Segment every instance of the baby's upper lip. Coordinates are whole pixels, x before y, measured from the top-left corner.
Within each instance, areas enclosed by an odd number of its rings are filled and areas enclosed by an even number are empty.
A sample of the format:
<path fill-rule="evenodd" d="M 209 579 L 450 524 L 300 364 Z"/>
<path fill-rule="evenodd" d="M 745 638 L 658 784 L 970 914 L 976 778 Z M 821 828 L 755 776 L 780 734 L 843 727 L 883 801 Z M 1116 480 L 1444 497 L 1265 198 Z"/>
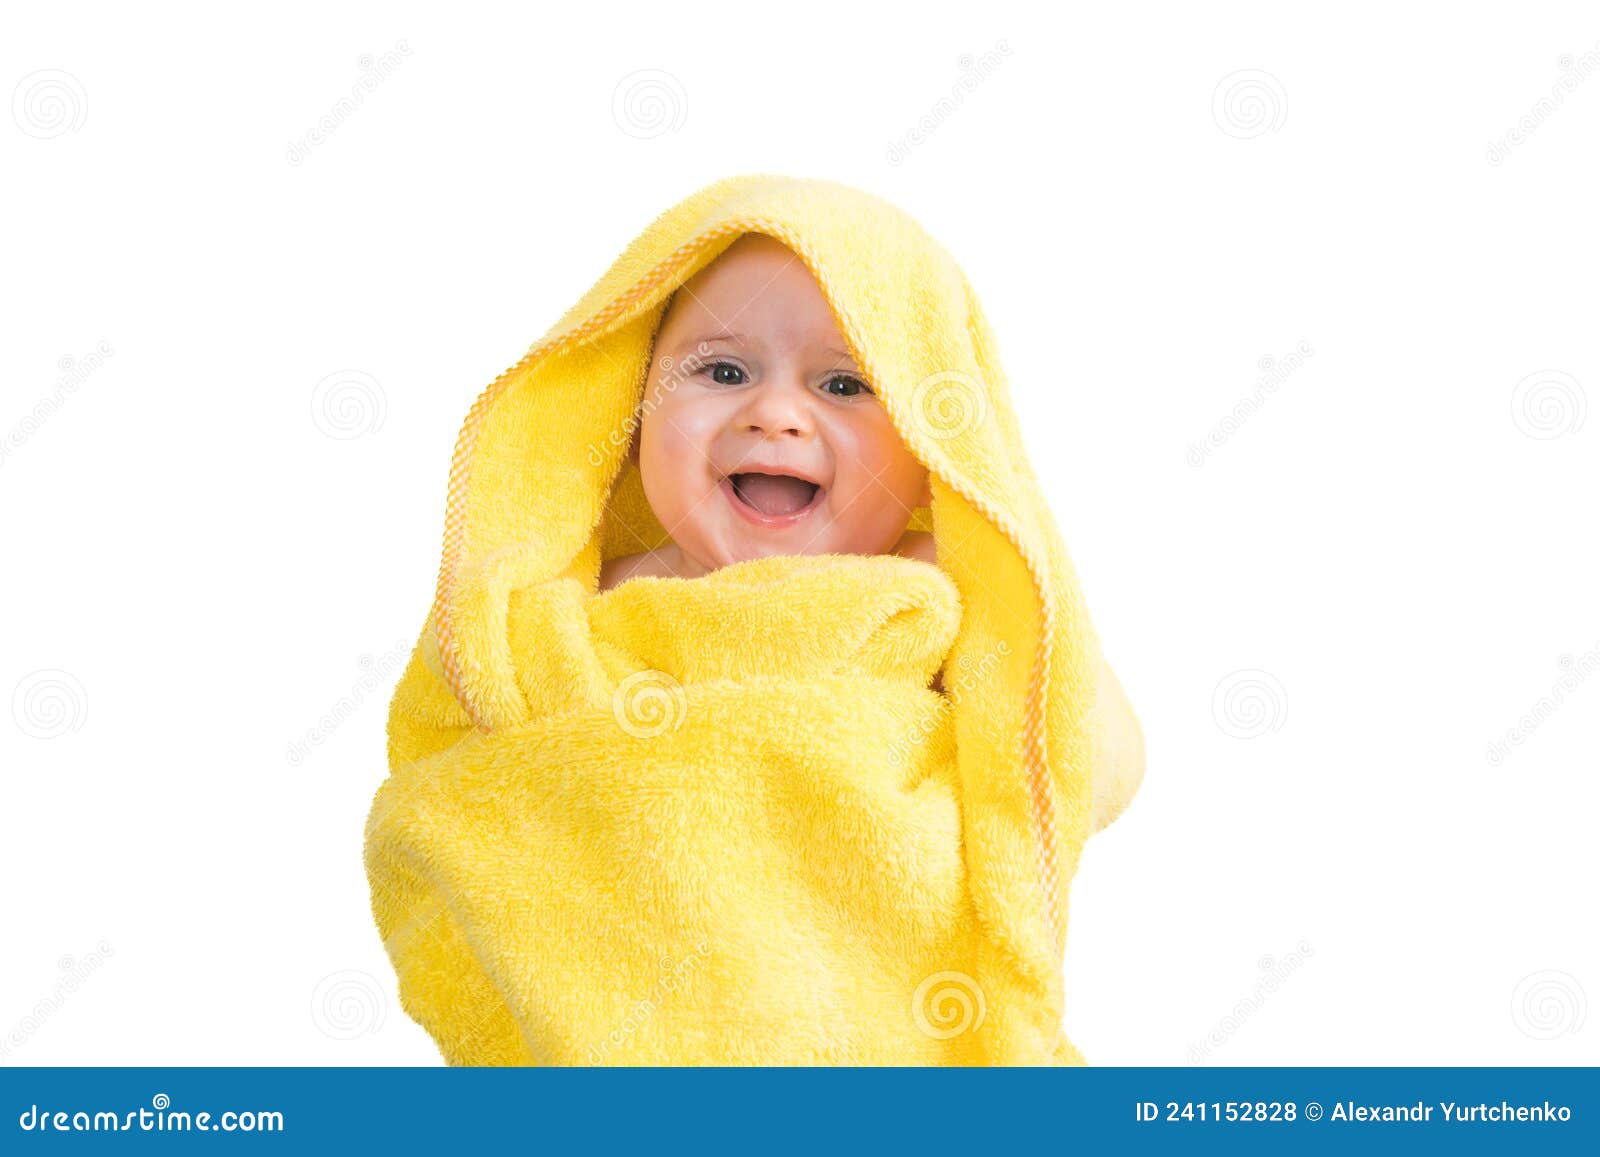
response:
<path fill-rule="evenodd" d="M 756 461 L 752 460 L 743 462 L 731 469 L 722 472 L 724 477 L 730 477 L 736 474 L 756 473 L 793 476 L 822 488 L 828 486 L 821 472 L 796 464 Z"/>

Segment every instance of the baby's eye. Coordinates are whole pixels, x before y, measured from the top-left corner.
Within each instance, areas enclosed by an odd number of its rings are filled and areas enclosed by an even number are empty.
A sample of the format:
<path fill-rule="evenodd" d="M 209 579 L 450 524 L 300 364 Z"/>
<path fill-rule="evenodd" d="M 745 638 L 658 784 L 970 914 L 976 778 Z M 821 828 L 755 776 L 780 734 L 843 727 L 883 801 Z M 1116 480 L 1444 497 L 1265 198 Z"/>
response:
<path fill-rule="evenodd" d="M 848 375 L 834 375 L 825 384 L 825 388 L 831 386 L 835 383 L 842 383 L 849 387 L 844 393 L 832 393 L 837 397 L 852 397 L 864 392 L 868 394 L 872 393 L 872 389 L 859 379 Z"/>
<path fill-rule="evenodd" d="M 700 372 L 709 374 L 713 382 L 722 385 L 732 385 L 743 384 L 743 370 L 738 366 L 729 362 L 719 361 L 707 363 L 701 367 Z M 737 376 L 733 379 L 723 378 L 718 376 L 721 371 L 727 371 Z"/>

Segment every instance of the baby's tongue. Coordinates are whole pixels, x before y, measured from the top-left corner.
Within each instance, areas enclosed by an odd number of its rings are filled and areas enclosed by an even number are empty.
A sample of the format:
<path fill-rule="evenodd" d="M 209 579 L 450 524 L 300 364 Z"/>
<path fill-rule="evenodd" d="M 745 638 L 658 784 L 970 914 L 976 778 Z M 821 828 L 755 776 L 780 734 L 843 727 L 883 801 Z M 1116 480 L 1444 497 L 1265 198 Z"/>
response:
<path fill-rule="evenodd" d="M 748 504 L 765 514 L 775 516 L 790 514 L 806 506 L 817 488 L 812 484 L 796 477 L 748 473 L 737 476 L 738 492 Z"/>

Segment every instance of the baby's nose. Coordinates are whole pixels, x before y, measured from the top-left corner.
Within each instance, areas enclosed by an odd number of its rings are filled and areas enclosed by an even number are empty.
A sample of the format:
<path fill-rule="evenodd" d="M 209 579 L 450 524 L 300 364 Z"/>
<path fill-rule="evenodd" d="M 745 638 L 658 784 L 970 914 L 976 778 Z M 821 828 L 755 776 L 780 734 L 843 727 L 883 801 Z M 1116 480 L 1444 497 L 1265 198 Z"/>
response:
<path fill-rule="evenodd" d="M 810 401 L 802 383 L 782 381 L 770 381 L 763 383 L 751 392 L 749 399 L 740 416 L 748 429 L 769 435 L 810 433 L 814 427 Z"/>

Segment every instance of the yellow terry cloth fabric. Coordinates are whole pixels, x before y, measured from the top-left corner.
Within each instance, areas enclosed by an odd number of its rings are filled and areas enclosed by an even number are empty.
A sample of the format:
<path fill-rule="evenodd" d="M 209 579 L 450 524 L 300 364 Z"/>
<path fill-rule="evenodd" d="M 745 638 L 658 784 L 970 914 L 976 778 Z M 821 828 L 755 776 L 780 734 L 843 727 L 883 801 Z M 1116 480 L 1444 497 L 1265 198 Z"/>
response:
<path fill-rule="evenodd" d="M 431 1033 L 449 1064 L 1084 1064 L 1062 1029 L 1067 890 L 1087 835 L 1118 815 L 1140 783 L 1144 757 L 1138 724 L 1103 658 L 1066 551 L 1025 454 L 989 326 L 961 269 L 907 214 L 869 194 L 831 182 L 761 175 L 730 178 L 705 188 L 654 220 L 571 310 L 471 406 L 453 460 L 437 598 L 390 706 L 388 775 L 367 817 L 365 856 L 375 915 L 406 1012 Z M 739 562 L 694 579 L 639 577 L 597 594 L 601 562 L 665 542 L 627 449 L 641 416 L 653 335 L 670 293 L 746 231 L 771 234 L 802 257 L 822 287 L 852 352 L 910 449 L 931 471 L 932 502 L 911 523 L 935 535 L 938 565 L 899 555 L 774 556 Z"/>

